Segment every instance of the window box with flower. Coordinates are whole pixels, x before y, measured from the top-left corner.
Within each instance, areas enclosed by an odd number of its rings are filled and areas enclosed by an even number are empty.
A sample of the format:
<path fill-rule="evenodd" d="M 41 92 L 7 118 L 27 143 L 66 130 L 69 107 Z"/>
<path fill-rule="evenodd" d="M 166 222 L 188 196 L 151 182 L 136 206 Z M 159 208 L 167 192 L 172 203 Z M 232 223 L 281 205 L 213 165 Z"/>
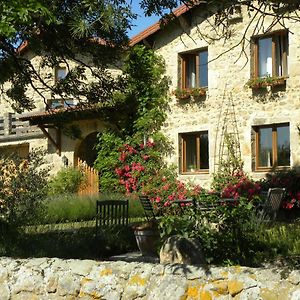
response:
<path fill-rule="evenodd" d="M 206 92 L 207 90 L 208 89 L 199 87 L 200 88 L 183 89 L 179 89 L 179 88 L 174 91 L 174 94 L 178 100 L 188 100 L 192 98 L 195 99 L 199 99 L 197 98 L 206 96 Z"/>
<path fill-rule="evenodd" d="M 206 93 L 207 89 L 202 87 L 198 87 L 200 88 L 195 88 L 191 89 L 191 95 L 195 98 L 202 97 L 206 96 Z"/>
<path fill-rule="evenodd" d="M 270 87 L 281 86 L 285 85 L 286 81 L 287 80 L 283 77 L 275 77 L 267 76 L 265 77 L 261 77 L 253 78 L 248 81 L 246 85 L 247 86 L 253 89 L 265 88 Z"/>
<path fill-rule="evenodd" d="M 174 92 L 174 94 L 178 100 L 189 100 L 191 98 L 191 94 L 190 90 L 186 89 L 181 89 L 177 88 Z"/>

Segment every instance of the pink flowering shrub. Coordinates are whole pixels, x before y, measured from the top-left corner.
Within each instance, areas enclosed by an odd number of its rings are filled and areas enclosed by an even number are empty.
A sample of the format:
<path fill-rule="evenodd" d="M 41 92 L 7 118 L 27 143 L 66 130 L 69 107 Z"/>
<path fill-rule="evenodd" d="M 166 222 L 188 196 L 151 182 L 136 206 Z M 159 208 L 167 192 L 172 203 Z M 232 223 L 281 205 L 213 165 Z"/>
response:
<path fill-rule="evenodd" d="M 267 174 L 267 178 L 259 183 L 263 186 L 263 188 L 266 190 L 273 187 L 281 187 L 286 189 L 286 197 L 283 203 L 283 208 L 288 209 L 296 208 L 300 208 L 300 174 L 299 170 L 292 169 L 290 170 L 282 171 L 278 171 L 274 173 Z"/>
<path fill-rule="evenodd" d="M 260 193 L 261 189 L 260 184 L 256 183 L 252 180 L 245 174 L 243 170 L 236 170 L 231 173 L 223 173 L 221 172 L 214 175 L 214 179 L 212 185 L 215 191 L 219 192 L 222 198 L 232 198 L 237 199 L 241 197 L 251 200 Z"/>
<path fill-rule="evenodd" d="M 233 177 L 235 177 L 233 181 L 228 183 L 223 189 L 221 193 L 222 198 L 232 198 L 236 199 L 240 197 L 244 197 L 248 199 L 248 200 L 252 200 L 253 196 L 254 196 L 258 195 L 261 189 L 260 185 L 251 180 L 243 171 L 239 171 L 234 173 Z"/>
<path fill-rule="evenodd" d="M 200 186 L 190 186 L 176 179 L 177 175 L 175 170 L 164 163 L 158 146 L 153 142 L 148 141 L 145 145 L 141 144 L 132 146 L 128 144 L 123 145 L 119 150 L 119 163 L 115 170 L 116 173 L 119 179 L 119 184 L 124 187 L 126 193 L 128 194 L 137 193 L 149 196 L 156 208 L 167 207 L 175 200 L 183 200 L 189 197 L 198 195 L 201 191 Z"/>

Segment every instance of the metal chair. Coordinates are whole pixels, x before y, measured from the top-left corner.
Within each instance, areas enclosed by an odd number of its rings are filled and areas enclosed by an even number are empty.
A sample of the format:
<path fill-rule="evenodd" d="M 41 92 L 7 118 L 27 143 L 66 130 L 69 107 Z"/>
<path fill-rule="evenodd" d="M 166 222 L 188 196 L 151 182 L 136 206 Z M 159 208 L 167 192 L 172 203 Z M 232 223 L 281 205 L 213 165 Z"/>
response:
<path fill-rule="evenodd" d="M 155 215 L 153 207 L 151 202 L 148 196 L 140 196 L 139 199 L 141 203 L 144 210 L 145 218 L 146 216 L 147 221 L 154 220 L 156 219 L 156 215 Z"/>
<path fill-rule="evenodd" d="M 99 201 L 99 199 L 96 203 L 96 233 L 98 233 L 99 229 L 104 227 L 107 226 L 127 226 L 128 224 L 128 200 L 107 200 Z"/>
<path fill-rule="evenodd" d="M 277 218 L 277 213 L 279 210 L 283 201 L 285 193 L 285 188 L 270 188 L 268 191 L 267 197 L 265 203 L 262 204 L 257 207 L 257 209 L 261 219 L 273 220 Z"/>

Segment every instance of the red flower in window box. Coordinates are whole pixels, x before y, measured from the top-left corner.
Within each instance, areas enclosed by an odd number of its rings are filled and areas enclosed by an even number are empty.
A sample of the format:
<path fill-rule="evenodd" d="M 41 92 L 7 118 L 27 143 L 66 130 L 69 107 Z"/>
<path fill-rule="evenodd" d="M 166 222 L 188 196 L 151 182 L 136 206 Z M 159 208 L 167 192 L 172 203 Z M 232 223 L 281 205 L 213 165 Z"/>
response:
<path fill-rule="evenodd" d="M 261 77 L 253 78 L 248 81 L 246 85 L 252 89 L 265 88 L 269 86 L 272 87 L 277 86 L 284 85 L 286 81 L 286 79 L 282 77 L 274 77 L 268 76 L 266 77 Z"/>
<path fill-rule="evenodd" d="M 206 89 L 201 87 L 199 88 L 194 88 L 191 90 L 191 94 L 194 98 L 197 97 L 202 97 L 206 95 Z"/>
<path fill-rule="evenodd" d="M 175 95 L 177 99 L 182 100 L 186 100 L 190 99 L 191 95 L 191 91 L 187 89 L 179 89 L 179 88 L 174 91 L 174 95 Z"/>

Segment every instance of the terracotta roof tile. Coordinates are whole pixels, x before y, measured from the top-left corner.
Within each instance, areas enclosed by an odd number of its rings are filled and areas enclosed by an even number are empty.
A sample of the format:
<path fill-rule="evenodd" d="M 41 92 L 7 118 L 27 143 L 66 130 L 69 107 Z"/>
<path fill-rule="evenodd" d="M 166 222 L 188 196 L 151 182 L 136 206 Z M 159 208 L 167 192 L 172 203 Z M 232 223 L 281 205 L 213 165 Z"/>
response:
<path fill-rule="evenodd" d="M 44 111 L 32 112 L 24 114 L 20 117 L 19 118 L 19 119 L 24 121 L 42 118 L 45 117 L 52 116 L 60 114 L 67 112 L 71 112 L 90 111 L 94 111 L 100 108 L 98 107 L 100 106 L 92 105 L 85 106 L 81 105 L 83 106 L 77 106 L 67 107 L 63 108 L 51 109 Z"/>
<path fill-rule="evenodd" d="M 130 42 L 130 46 L 133 46 L 141 41 L 146 38 L 155 33 L 161 29 L 161 21 L 158 21 L 144 30 L 138 34 L 131 38 Z M 177 17 L 178 17 L 191 9 L 191 7 L 186 5 L 187 4 L 184 4 L 182 5 L 173 11 L 173 14 Z"/>

